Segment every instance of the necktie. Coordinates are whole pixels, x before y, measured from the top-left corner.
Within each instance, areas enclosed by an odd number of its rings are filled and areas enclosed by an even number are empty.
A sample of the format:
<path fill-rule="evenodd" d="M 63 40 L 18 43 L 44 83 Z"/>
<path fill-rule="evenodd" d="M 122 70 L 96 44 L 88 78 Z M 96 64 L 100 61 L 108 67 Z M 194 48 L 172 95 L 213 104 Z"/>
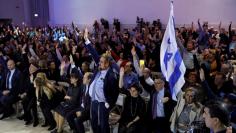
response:
<path fill-rule="evenodd" d="M 6 88 L 9 89 L 9 83 L 11 72 L 10 70 L 7 75 L 7 79 Z"/>
<path fill-rule="evenodd" d="M 84 103 L 86 92 L 86 86 L 83 87 L 82 100 L 82 104 L 84 107 Z"/>
<path fill-rule="evenodd" d="M 152 114 L 154 120 L 157 116 L 157 100 L 158 92 L 156 92 L 153 94 L 153 97 L 152 101 L 153 99 L 152 106 Z"/>

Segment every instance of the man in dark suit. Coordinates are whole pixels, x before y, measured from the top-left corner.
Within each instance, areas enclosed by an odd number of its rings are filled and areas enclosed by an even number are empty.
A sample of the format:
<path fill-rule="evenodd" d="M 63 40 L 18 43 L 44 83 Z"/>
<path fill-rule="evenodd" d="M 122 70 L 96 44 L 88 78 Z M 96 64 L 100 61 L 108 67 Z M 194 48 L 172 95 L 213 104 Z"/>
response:
<path fill-rule="evenodd" d="M 84 127 L 83 122 L 90 119 L 90 107 L 91 99 L 89 95 L 89 84 L 91 79 L 93 75 L 91 72 L 86 72 L 83 78 L 83 90 L 81 92 L 79 102 L 80 107 L 70 112 L 66 117 L 67 120 L 71 129 L 72 129 L 74 133 L 85 133 L 85 131 Z"/>
<path fill-rule="evenodd" d="M 3 115 L 0 119 L 4 119 L 4 118 L 8 117 L 14 113 L 14 110 L 12 106 L 15 103 L 19 100 L 18 95 L 20 92 L 21 87 L 22 83 L 22 75 L 20 71 L 15 67 L 15 62 L 13 60 L 9 60 L 7 63 L 7 66 L 9 70 L 7 73 L 5 79 L 4 77 L 5 82 L 4 82 L 6 86 L 1 90 L 0 95 L 0 103 L 3 109 Z"/>
<path fill-rule="evenodd" d="M 84 37 L 86 46 L 85 46 L 89 51 L 95 61 L 97 65 L 99 65 L 98 69 L 95 73 L 91 81 L 89 88 L 89 94 L 91 98 L 92 103 L 91 108 L 91 122 L 92 128 L 94 133 L 108 133 L 110 132 L 108 120 L 109 116 L 109 112 L 111 108 L 115 105 L 119 92 L 118 85 L 118 78 L 116 74 L 113 69 L 115 64 L 112 64 L 111 59 L 112 58 L 108 55 L 104 54 L 100 57 L 97 52 L 93 47 L 90 42 L 88 38 L 88 31 L 86 28 L 85 31 Z"/>
<path fill-rule="evenodd" d="M 4 79 L 6 72 L 7 68 L 5 67 L 7 66 L 6 63 L 6 62 L 3 57 L 2 49 L 0 47 L 0 92 L 2 87 L 3 89 L 4 87 Z M 1 93 L 0 95 L 1 97 Z"/>
<path fill-rule="evenodd" d="M 33 127 L 35 127 L 39 124 L 38 120 L 37 107 L 37 100 L 34 86 L 33 81 L 35 76 L 36 76 L 38 68 L 31 64 L 28 70 L 25 70 L 23 77 L 24 85 L 23 83 L 21 91 L 19 95 L 19 96 L 22 102 L 24 113 L 22 116 L 16 117 L 20 120 L 23 120 L 24 118 L 25 124 L 26 125 L 28 125 L 32 123 L 33 121 Z M 32 111 L 32 115 L 31 113 Z"/>
<path fill-rule="evenodd" d="M 170 125 L 169 120 L 173 110 L 175 102 L 172 100 L 171 95 L 169 91 L 165 86 L 165 78 L 161 75 L 159 75 L 155 77 L 154 81 L 154 85 L 150 87 L 146 88 L 143 89 L 147 90 L 150 94 L 150 99 L 148 105 L 148 121 L 151 121 L 152 124 L 150 125 L 151 127 L 152 132 L 157 133 L 166 133 L 170 132 Z"/>
<path fill-rule="evenodd" d="M 4 81 L 5 73 L 6 73 L 4 69 L 2 64 L 0 64 L 0 88 L 5 88 L 4 87 Z M 2 89 L 0 89 L 0 90 L 1 90 Z M 1 95 L 0 94 L 0 96 L 1 96 Z"/>

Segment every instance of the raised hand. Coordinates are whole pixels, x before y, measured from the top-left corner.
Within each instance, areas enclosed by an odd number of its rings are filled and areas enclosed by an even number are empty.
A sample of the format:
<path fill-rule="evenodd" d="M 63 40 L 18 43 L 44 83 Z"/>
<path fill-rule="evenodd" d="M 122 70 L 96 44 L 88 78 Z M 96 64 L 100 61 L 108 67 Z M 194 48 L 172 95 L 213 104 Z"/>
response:
<path fill-rule="evenodd" d="M 136 55 L 136 51 L 134 45 L 131 50 L 131 53 L 134 57 Z"/>
<path fill-rule="evenodd" d="M 79 117 L 81 116 L 81 111 L 77 111 L 79 112 L 76 112 L 76 116 Z"/>
<path fill-rule="evenodd" d="M 66 64 L 65 61 L 62 61 L 60 66 L 61 70 L 64 70 Z"/>
<path fill-rule="evenodd" d="M 7 95 L 11 92 L 9 90 L 5 90 L 2 92 L 5 97 Z"/>
<path fill-rule="evenodd" d="M 200 19 L 198 17 L 198 23 L 200 23 Z"/>
<path fill-rule="evenodd" d="M 227 128 L 226 133 L 233 133 L 232 126 L 228 127 Z"/>
<path fill-rule="evenodd" d="M 73 59 L 72 55 L 69 56 L 70 62 L 70 64 L 74 65 L 75 64 Z"/>
<path fill-rule="evenodd" d="M 205 81 L 205 77 L 204 70 L 202 68 L 199 70 L 200 76 L 201 81 Z"/>
<path fill-rule="evenodd" d="M 124 74 L 124 67 L 121 67 L 120 70 L 120 76 L 123 76 Z"/>
<path fill-rule="evenodd" d="M 76 45 L 72 47 L 72 54 L 75 54 L 77 49 L 77 46 Z"/>
<path fill-rule="evenodd" d="M 220 31 L 222 23 L 220 20 L 219 26 L 218 27 Z"/>
<path fill-rule="evenodd" d="M 108 50 L 106 51 L 106 55 L 111 56 L 111 52 L 112 51 Z"/>
<path fill-rule="evenodd" d="M 86 42 L 88 39 L 88 30 L 86 26 L 84 33 L 84 38 Z"/>
<path fill-rule="evenodd" d="M 70 96 L 66 95 L 64 98 L 64 99 L 69 100 L 72 98 Z"/>
<path fill-rule="evenodd" d="M 137 43 L 136 39 L 137 38 L 133 37 L 133 42 L 135 46 Z"/>
<path fill-rule="evenodd" d="M 57 42 L 55 45 L 56 50 L 57 49 L 58 49 L 59 44 Z"/>
<path fill-rule="evenodd" d="M 27 46 L 27 44 L 24 44 L 23 48 L 22 46 L 22 51 L 26 51 L 25 50 Z"/>

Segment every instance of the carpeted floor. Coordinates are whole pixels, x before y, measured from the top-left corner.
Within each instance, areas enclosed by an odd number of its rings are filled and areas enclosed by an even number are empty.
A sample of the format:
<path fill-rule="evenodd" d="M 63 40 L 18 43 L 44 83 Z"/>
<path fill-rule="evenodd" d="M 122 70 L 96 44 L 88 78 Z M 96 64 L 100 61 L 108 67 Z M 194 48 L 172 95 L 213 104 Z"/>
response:
<path fill-rule="evenodd" d="M 15 117 L 11 117 L 3 120 L 0 120 L 0 133 L 49 133 L 49 131 L 47 131 L 47 128 L 42 128 L 39 124 L 37 127 L 33 127 L 32 124 L 28 126 L 26 126 L 24 125 L 24 121 L 21 121 L 15 118 Z"/>
<path fill-rule="evenodd" d="M 15 115 L 12 116 L 3 120 L 0 120 L 0 133 L 49 133 L 51 132 L 47 130 L 48 127 L 43 128 L 42 126 L 41 128 L 42 122 L 43 124 L 42 115 L 40 111 L 39 116 L 39 123 L 40 123 L 37 127 L 33 127 L 33 125 L 32 124 L 27 126 L 24 125 L 25 122 L 22 120 L 18 120 Z M 85 125 L 86 133 L 92 133 L 91 128 L 89 122 L 85 122 L 84 125 Z M 71 133 L 71 132 L 67 123 L 65 123 L 64 126 L 64 132 L 62 133 Z M 113 133 L 117 133 L 118 132 L 117 129 L 118 129 L 117 127 L 113 127 Z M 2 116 L 1 114 L 0 117 Z"/>

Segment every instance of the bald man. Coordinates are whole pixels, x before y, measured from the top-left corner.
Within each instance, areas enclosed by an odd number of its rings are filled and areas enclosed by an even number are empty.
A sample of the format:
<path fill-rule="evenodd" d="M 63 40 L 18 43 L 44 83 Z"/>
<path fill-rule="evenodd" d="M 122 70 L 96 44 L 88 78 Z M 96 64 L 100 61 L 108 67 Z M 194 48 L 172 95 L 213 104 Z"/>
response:
<path fill-rule="evenodd" d="M 4 86 L 0 91 L 0 113 L 3 113 L 3 115 L 0 119 L 1 120 L 12 115 L 14 112 L 14 110 L 12 106 L 15 103 L 19 100 L 18 95 L 20 92 L 20 91 L 22 84 L 22 75 L 20 71 L 15 67 L 15 63 L 13 60 L 9 60 L 7 63 L 8 71 L 5 78 L 4 77 L 5 83 L 4 81 Z"/>

